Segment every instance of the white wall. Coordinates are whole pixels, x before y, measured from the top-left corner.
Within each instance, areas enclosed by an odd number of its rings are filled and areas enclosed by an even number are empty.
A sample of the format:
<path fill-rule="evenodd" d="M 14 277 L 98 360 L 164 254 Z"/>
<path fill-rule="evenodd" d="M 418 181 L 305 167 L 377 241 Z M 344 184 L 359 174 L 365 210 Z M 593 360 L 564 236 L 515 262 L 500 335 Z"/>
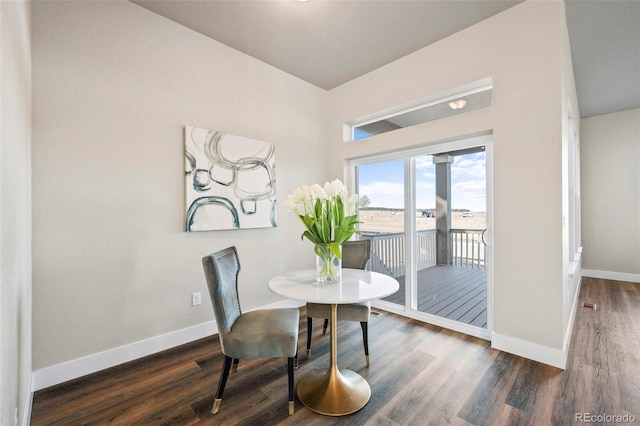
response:
<path fill-rule="evenodd" d="M 435 143 L 464 135 L 493 131 L 494 151 L 494 307 L 494 346 L 550 363 L 561 364 L 563 339 L 563 253 L 562 206 L 563 38 L 565 30 L 563 2 L 525 2 L 487 20 L 332 90 L 330 125 L 331 163 L 334 173 L 341 173 L 344 160 L 382 152 Z M 343 142 L 343 123 L 380 111 L 443 92 L 486 77 L 493 77 L 494 106 L 347 143 Z M 551 355 L 537 356 L 536 351 Z"/>
<path fill-rule="evenodd" d="M 183 125 L 190 124 L 276 143 L 277 197 L 281 201 L 298 185 L 326 180 L 325 135 L 326 92 L 129 2 L 34 2 L 33 9 L 33 201 L 34 371 L 213 320 L 201 263 L 202 256 L 230 245 L 238 246 L 242 268 L 240 276 L 241 302 L 245 310 L 281 300 L 267 288 L 269 278 L 288 269 L 313 266 L 312 245 L 299 239 L 303 226 L 278 203 L 278 228 L 194 233 L 184 233 L 184 158 Z M 202 291 L 203 305 L 190 307 L 191 292 Z"/>
<path fill-rule="evenodd" d="M 20 422 L 25 422 L 24 417 L 29 410 L 29 393 L 31 373 L 31 350 L 32 346 L 31 327 L 31 168 L 30 160 L 31 150 L 31 101 L 30 2 L 22 1 L 7 2 L 1 0 L 0 8 L 0 230 L 0 425 L 13 425 L 16 412 Z"/>
<path fill-rule="evenodd" d="M 581 126 L 582 187 L 582 234 L 584 250 L 583 261 L 584 268 L 589 270 L 588 274 L 631 281 L 640 282 L 640 109 L 626 111 L 582 119 Z"/>
<path fill-rule="evenodd" d="M 197 291 L 207 294 L 200 261 L 203 255 L 235 243 L 239 247 L 243 269 L 240 281 L 242 306 L 247 310 L 280 300 L 267 289 L 268 278 L 287 269 L 312 266 L 311 245 L 300 241 L 301 225 L 279 205 L 277 229 L 184 233 L 184 171 L 182 126 L 190 124 L 275 142 L 279 200 L 297 186 L 343 175 L 343 160 L 483 132 L 494 132 L 494 165 L 495 334 L 498 347 L 530 357 L 530 348 L 561 352 L 563 336 L 562 124 L 563 116 L 562 38 L 565 17 L 561 2 L 527 2 L 340 87 L 328 93 L 128 2 L 35 2 L 33 7 L 33 310 L 34 370 L 43 369 L 208 322 L 214 317 L 209 304 L 190 307 L 190 293 Z M 486 77 L 494 77 L 494 106 L 378 136 L 359 143 L 342 143 L 342 122 L 437 93 Z"/>

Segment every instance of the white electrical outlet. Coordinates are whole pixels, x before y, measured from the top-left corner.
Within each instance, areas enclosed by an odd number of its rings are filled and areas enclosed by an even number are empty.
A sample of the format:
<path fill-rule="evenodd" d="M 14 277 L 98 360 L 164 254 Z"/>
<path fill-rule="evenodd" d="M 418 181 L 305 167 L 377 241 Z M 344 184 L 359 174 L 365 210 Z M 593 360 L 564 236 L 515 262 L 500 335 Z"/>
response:
<path fill-rule="evenodd" d="M 195 292 L 197 293 L 192 293 L 192 306 L 196 306 L 201 304 L 201 293 L 199 292 Z"/>

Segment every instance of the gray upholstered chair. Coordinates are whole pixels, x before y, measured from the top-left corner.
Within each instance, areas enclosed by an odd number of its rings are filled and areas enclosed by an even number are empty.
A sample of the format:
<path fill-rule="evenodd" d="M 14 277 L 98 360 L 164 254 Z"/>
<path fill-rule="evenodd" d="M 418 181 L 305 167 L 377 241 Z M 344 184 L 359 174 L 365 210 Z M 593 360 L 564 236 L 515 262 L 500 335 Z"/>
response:
<path fill-rule="evenodd" d="M 370 302 L 363 302 L 351 304 L 341 304 L 337 306 L 337 320 L 356 321 L 360 322 L 362 330 L 366 365 L 370 365 L 368 342 L 368 324 L 371 308 Z M 370 256 L 371 244 L 371 240 L 367 239 L 344 242 L 342 248 L 342 268 L 365 269 Z M 307 319 L 307 356 L 310 357 L 311 349 L 311 341 L 313 325 L 313 318 L 324 318 L 323 333 L 325 335 L 331 313 L 331 306 L 326 304 L 312 303 L 306 303 Z"/>
<path fill-rule="evenodd" d="M 204 257 L 202 261 L 217 324 L 221 349 L 224 356 L 224 361 L 217 392 L 212 409 L 213 415 L 218 412 L 232 362 L 235 372 L 239 359 L 272 358 L 287 357 L 288 361 L 289 413 L 294 413 L 294 358 L 297 362 L 297 343 L 299 327 L 299 310 L 295 308 L 285 309 L 259 310 L 242 313 L 240 306 L 237 288 L 240 265 L 235 246 L 225 249 Z"/>

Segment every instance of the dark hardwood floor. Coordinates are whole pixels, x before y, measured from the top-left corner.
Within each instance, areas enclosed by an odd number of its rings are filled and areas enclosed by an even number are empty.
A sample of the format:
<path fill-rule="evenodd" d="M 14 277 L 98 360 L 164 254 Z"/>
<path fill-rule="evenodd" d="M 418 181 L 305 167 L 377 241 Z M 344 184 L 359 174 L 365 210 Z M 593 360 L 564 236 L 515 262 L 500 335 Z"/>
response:
<path fill-rule="evenodd" d="M 489 342 L 387 313 L 370 319 L 371 367 L 366 369 L 359 323 L 339 323 L 339 366 L 359 372 L 371 384 L 372 394 L 369 403 L 359 412 L 346 417 L 332 418 L 312 413 L 296 400 L 294 416 L 287 415 L 286 360 L 241 361 L 237 372 L 230 376 L 219 413 L 215 416 L 210 413 L 222 360 L 217 336 L 201 340 L 70 382 L 36 392 L 34 396 L 31 425 L 115 424 L 126 425 L 146 424 L 305 425 L 345 424 L 354 425 L 424 425 L 428 424 L 485 425 L 568 425 L 576 423 L 576 413 L 631 415 L 640 423 L 640 284 L 583 278 L 580 300 L 597 302 L 597 309 L 578 308 L 567 368 L 562 370 L 491 349 Z M 321 336 L 321 321 L 316 321 L 311 360 L 304 354 L 306 318 L 302 315 L 300 331 L 300 368 L 296 372 L 296 381 L 310 369 L 328 365 L 329 335 Z"/>

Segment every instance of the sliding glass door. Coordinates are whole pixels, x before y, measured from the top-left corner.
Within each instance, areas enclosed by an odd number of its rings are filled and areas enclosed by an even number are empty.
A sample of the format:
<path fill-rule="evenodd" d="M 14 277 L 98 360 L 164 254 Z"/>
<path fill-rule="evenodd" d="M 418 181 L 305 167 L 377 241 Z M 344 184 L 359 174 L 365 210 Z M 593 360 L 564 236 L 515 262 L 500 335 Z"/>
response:
<path fill-rule="evenodd" d="M 483 337 L 489 337 L 491 308 L 488 287 L 488 271 L 489 251 L 487 247 L 490 212 L 487 193 L 487 166 L 490 162 L 490 137 L 486 136 L 378 157 L 365 158 L 352 162 L 357 194 L 370 197 L 371 204 L 360 212 L 362 238 L 372 239 L 372 253 L 369 269 L 392 276 L 402 285 L 399 292 L 380 301 L 380 307 L 432 323 Z"/>

